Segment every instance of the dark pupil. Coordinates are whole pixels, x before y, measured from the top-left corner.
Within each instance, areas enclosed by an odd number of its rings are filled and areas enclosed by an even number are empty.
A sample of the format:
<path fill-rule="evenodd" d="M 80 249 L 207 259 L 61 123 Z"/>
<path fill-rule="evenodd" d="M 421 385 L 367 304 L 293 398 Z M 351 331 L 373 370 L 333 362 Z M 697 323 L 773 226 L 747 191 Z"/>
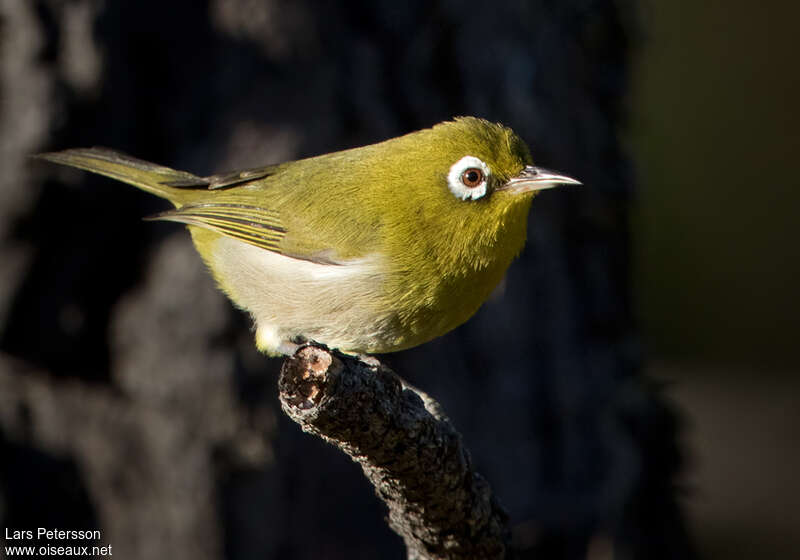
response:
<path fill-rule="evenodd" d="M 480 177 L 479 173 L 475 170 L 471 170 L 467 172 L 466 177 L 467 183 L 472 184 L 479 182 Z"/>

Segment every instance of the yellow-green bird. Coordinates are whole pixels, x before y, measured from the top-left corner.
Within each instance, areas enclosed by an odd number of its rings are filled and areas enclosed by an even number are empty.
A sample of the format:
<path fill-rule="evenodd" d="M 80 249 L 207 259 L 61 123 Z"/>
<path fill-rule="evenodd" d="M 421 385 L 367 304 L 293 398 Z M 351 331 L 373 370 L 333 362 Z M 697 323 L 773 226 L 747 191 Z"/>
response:
<path fill-rule="evenodd" d="M 302 341 L 314 341 L 351 353 L 385 353 L 410 348 L 444 334 L 470 318 L 492 292 L 525 242 L 527 217 L 532 199 L 539 190 L 579 181 L 532 165 L 529 147 L 509 128 L 473 117 L 464 117 L 376 144 L 264 167 L 205 177 L 152 164 L 108 149 L 88 148 L 41 154 L 44 159 L 98 173 L 130 184 L 170 201 L 176 207 L 151 218 L 186 223 L 197 249 L 223 291 L 254 318 L 257 348 L 272 355 L 291 354 Z"/>

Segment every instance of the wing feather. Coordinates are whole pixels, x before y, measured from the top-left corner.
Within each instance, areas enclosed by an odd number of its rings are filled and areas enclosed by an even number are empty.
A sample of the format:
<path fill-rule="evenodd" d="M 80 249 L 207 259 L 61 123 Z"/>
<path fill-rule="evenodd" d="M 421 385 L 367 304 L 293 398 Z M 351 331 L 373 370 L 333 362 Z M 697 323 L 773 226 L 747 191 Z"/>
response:
<path fill-rule="evenodd" d="M 161 183 L 166 186 L 178 188 L 203 188 L 211 190 L 223 189 L 241 185 L 253 181 L 265 178 L 275 173 L 279 165 L 271 165 L 263 167 L 249 169 L 227 173 L 213 175 L 205 177 L 192 176 L 182 177 L 177 179 L 165 181 Z"/>
<path fill-rule="evenodd" d="M 152 216 L 147 220 L 160 220 L 177 222 L 206 228 L 219 233 L 274 252 L 280 252 L 279 245 L 286 233 L 286 229 L 282 224 L 277 212 L 252 205 L 225 203 L 206 203 L 187 205 Z"/>

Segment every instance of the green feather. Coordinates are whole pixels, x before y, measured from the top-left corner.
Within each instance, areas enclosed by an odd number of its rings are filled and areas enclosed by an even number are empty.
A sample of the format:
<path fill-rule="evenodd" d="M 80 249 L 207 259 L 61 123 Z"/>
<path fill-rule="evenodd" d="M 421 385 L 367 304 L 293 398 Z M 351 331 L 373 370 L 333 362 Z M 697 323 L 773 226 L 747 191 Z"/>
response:
<path fill-rule="evenodd" d="M 362 301 L 335 301 L 334 310 L 348 309 L 363 314 L 352 319 L 353 328 L 375 333 L 374 340 L 354 339 L 319 340 L 334 345 L 352 344 L 351 351 L 384 352 L 413 346 L 444 333 L 468 319 L 491 293 L 524 243 L 532 193 L 518 194 L 496 189 L 533 162 L 527 147 L 509 128 L 472 117 L 465 117 L 380 143 L 291 162 L 206 177 L 155 165 L 123 154 L 99 148 L 69 150 L 41 155 L 48 160 L 99 173 L 131 184 L 170 201 L 176 207 L 151 219 L 181 222 L 189 225 L 196 247 L 226 293 L 260 322 L 257 292 L 266 272 L 260 263 L 220 264 L 233 253 L 231 246 L 219 242 L 223 236 L 273 253 L 312 263 L 298 267 L 298 272 L 312 266 L 364 266 L 371 280 L 361 291 Z M 467 154 L 479 158 L 491 171 L 488 194 L 476 200 L 460 200 L 447 188 L 447 174 L 454 163 Z M 277 336 L 325 334 L 313 323 L 328 324 L 337 320 L 336 316 L 301 320 L 300 315 L 283 319 Z M 314 277 L 326 277 L 327 273 L 309 272 Z M 246 258 L 260 259 L 258 252 Z"/>
<path fill-rule="evenodd" d="M 205 228 L 234 238 L 267 250 L 279 251 L 279 244 L 286 231 L 281 224 L 277 212 L 253 206 L 230 204 L 220 202 L 200 204 L 187 205 L 147 218 L 149 220 L 159 220 L 172 221 Z"/>

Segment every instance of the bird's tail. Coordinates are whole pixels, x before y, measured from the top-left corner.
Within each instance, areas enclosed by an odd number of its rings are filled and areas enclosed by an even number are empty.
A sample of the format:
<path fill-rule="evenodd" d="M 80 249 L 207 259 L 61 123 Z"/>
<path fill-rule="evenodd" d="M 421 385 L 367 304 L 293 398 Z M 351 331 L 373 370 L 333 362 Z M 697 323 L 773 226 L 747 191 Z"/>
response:
<path fill-rule="evenodd" d="M 177 206 L 185 187 L 205 184 L 204 179 L 187 172 L 175 170 L 132 157 L 125 154 L 104 148 L 94 147 L 92 148 L 81 148 L 38 154 L 36 157 L 57 163 L 78 168 L 100 174 L 130 184 L 155 195 L 169 200 Z"/>

